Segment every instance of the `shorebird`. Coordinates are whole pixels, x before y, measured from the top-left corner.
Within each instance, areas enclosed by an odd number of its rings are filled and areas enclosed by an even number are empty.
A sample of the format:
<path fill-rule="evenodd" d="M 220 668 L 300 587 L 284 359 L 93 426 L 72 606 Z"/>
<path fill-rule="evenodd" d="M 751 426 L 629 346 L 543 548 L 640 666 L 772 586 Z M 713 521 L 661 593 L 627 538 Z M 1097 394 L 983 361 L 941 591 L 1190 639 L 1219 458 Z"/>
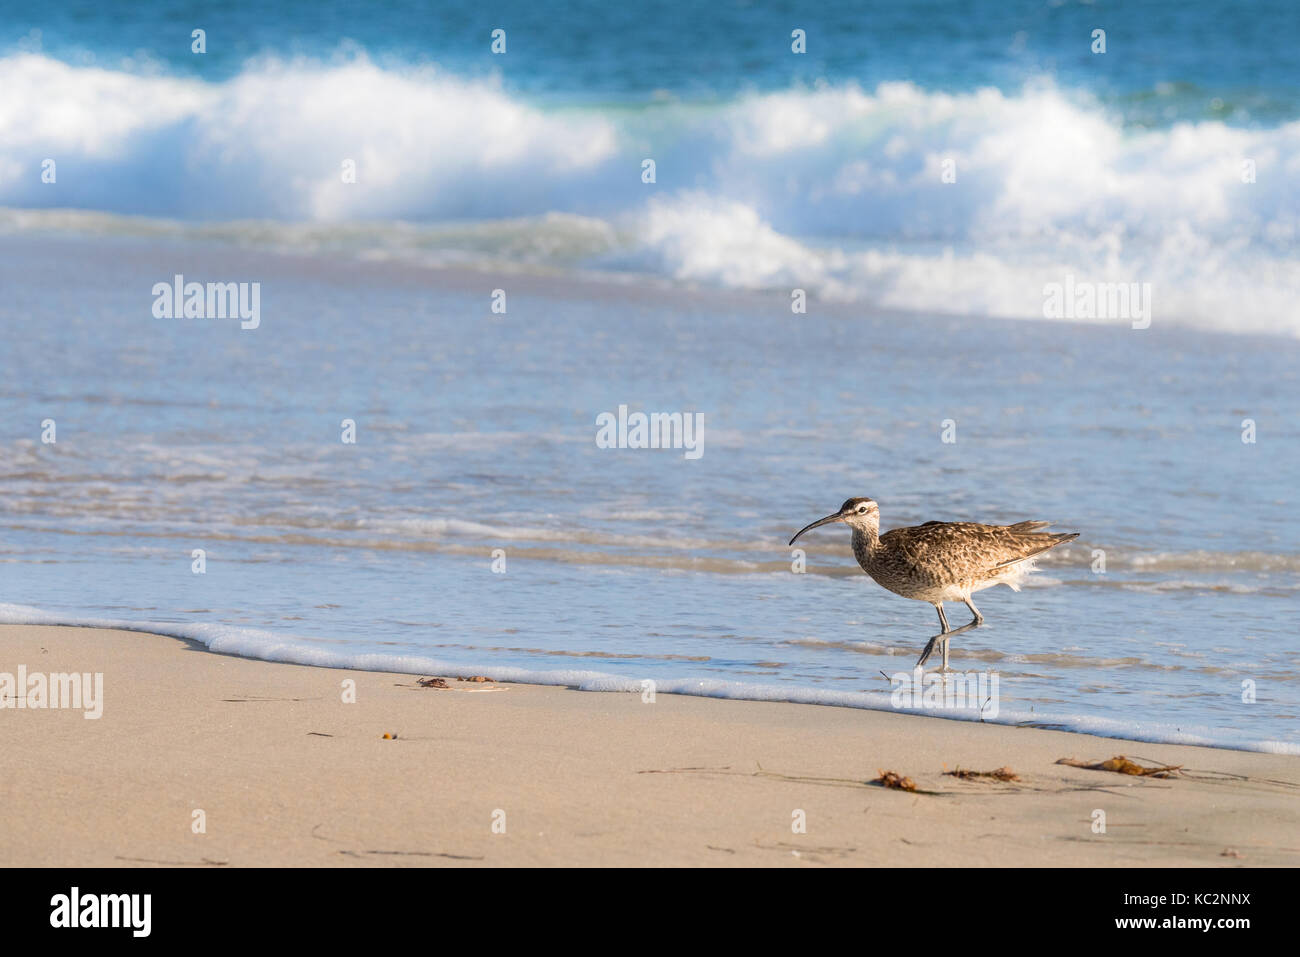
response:
<path fill-rule="evenodd" d="M 942 632 L 930 638 L 915 667 L 921 668 L 939 643 L 942 651 L 942 671 L 949 671 L 949 637 L 983 624 L 984 618 L 970 599 L 973 593 L 1002 583 L 1017 591 L 1040 553 L 1078 537 L 1078 533 L 1046 533 L 1037 531 L 1053 523 L 1042 521 L 1026 521 L 1004 527 L 967 522 L 929 522 L 879 533 L 879 507 L 873 499 L 860 497 L 847 500 L 838 511 L 804 527 L 790 541 L 790 546 L 807 531 L 832 523 L 846 523 L 852 528 L 852 549 L 861 568 L 882 587 L 903 597 L 930 603 L 938 613 Z M 946 601 L 962 601 L 974 614 L 971 622 L 956 629 L 950 629 L 942 604 Z"/>

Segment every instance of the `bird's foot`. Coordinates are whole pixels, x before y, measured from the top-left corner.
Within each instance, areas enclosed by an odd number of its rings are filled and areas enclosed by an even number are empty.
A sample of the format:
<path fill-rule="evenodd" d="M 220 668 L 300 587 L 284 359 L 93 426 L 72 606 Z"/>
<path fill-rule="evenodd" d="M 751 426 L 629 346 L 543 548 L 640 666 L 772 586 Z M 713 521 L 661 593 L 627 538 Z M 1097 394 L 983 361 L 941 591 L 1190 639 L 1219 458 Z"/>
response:
<path fill-rule="evenodd" d="M 947 666 L 947 656 L 948 642 L 952 636 L 963 633 L 977 626 L 979 622 L 973 621 L 968 624 L 931 637 L 913 669 L 921 668 L 937 648 L 942 649 L 944 660 L 943 670 L 952 671 Z"/>
<path fill-rule="evenodd" d="M 919 669 L 923 668 L 924 664 L 933 653 L 938 643 L 944 636 L 941 634 L 930 638 L 914 667 L 915 669 Z"/>

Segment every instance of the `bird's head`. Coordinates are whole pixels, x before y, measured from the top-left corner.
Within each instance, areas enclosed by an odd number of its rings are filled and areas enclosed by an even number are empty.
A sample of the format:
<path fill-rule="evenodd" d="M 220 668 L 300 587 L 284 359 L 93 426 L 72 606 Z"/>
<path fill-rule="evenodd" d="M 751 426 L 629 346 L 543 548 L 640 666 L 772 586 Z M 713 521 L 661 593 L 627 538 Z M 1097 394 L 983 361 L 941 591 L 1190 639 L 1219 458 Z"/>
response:
<path fill-rule="evenodd" d="M 838 511 L 814 522 L 799 531 L 790 541 L 790 546 L 806 532 L 823 525 L 839 522 L 845 523 L 856 529 L 866 530 L 879 528 L 879 509 L 877 503 L 870 498 L 858 497 L 847 500 Z"/>

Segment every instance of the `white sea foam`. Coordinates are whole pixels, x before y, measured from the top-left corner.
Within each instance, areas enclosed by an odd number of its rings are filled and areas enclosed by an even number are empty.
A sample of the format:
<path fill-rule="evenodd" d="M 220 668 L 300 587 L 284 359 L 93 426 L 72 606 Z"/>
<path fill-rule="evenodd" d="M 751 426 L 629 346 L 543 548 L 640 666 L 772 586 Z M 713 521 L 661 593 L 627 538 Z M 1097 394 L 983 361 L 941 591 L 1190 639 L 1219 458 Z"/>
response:
<path fill-rule="evenodd" d="M 0 204 L 19 209 L 0 216 L 0 228 L 179 234 L 307 250 L 326 248 L 440 264 L 482 263 L 637 271 L 676 280 L 750 289 L 805 288 L 813 295 L 905 309 L 1041 319 L 1045 284 L 1064 281 L 1151 283 L 1155 323 L 1188 322 L 1225 330 L 1300 334 L 1300 262 L 1291 251 L 1300 225 L 1293 186 L 1300 171 L 1300 121 L 1253 129 L 1206 121 L 1158 129 L 1132 128 L 1092 100 L 1043 84 L 1010 95 L 993 89 L 953 95 L 895 82 L 870 91 L 849 85 L 753 94 L 713 104 L 662 103 L 631 109 L 541 107 L 488 82 L 462 80 L 433 69 L 386 70 L 360 56 L 349 63 L 262 60 L 220 83 L 75 66 L 29 52 L 0 60 Z M 63 172 L 54 186 L 40 182 L 40 163 L 56 157 Z M 640 183 L 641 160 L 657 161 L 657 183 Z M 341 182 L 343 160 L 357 162 L 358 182 Z M 1242 183 L 1244 161 L 1256 165 L 1257 182 Z M 957 182 L 942 182 L 946 160 L 955 162 Z"/>
<path fill-rule="evenodd" d="M 198 642 L 214 652 L 264 660 L 340 669 L 468 677 L 486 672 L 498 681 L 570 687 L 593 692 L 644 693 L 643 678 L 586 670 L 539 670 L 497 666 L 488 661 L 468 666 L 421 655 L 342 652 L 301 640 L 290 640 L 269 631 L 221 624 L 135 621 L 81 616 L 47 611 L 28 606 L 0 603 L 0 624 L 55 625 L 118 629 L 169 636 Z M 1271 753 L 1300 754 L 1300 744 L 1253 738 L 1224 729 L 1186 728 L 1149 722 L 1136 722 L 1086 715 L 1032 713 L 1001 708 L 992 724 L 1036 726 L 1143 742 L 1210 746 Z M 889 692 L 847 691 L 709 679 L 654 679 L 655 693 L 844 707 L 884 711 L 909 710 L 892 707 Z M 978 712 L 963 708 L 915 710 L 914 714 L 958 720 L 982 720 Z"/>
<path fill-rule="evenodd" d="M 553 116 L 524 105 L 488 85 L 466 83 L 433 71 L 387 72 L 364 60 L 333 66 L 265 61 L 221 84 L 71 66 L 34 53 L 0 59 L 0 198 L 13 205 L 60 205 L 126 213 L 150 213 L 164 208 L 171 215 L 223 218 L 255 215 L 314 221 L 366 218 L 473 218 L 506 216 L 515 208 L 544 205 L 566 188 L 577 192 L 593 168 L 608 160 L 617 145 L 612 125 L 599 115 Z M 84 174 L 63 176 L 54 188 L 27 174 L 44 156 L 58 157 Z M 342 183 L 343 160 L 354 159 L 360 171 L 357 184 Z"/>

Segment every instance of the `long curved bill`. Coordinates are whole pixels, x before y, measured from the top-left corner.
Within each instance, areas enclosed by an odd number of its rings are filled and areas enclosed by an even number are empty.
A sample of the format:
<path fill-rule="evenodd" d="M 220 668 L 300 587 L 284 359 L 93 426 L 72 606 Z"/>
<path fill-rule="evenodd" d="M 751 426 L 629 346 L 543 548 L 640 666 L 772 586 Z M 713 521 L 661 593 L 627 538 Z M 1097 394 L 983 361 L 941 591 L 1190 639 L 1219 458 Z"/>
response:
<path fill-rule="evenodd" d="M 818 527 L 843 520 L 839 512 L 827 516 L 812 523 L 802 529 L 790 540 L 789 545 L 793 545 L 796 540 L 805 533 Z"/>

